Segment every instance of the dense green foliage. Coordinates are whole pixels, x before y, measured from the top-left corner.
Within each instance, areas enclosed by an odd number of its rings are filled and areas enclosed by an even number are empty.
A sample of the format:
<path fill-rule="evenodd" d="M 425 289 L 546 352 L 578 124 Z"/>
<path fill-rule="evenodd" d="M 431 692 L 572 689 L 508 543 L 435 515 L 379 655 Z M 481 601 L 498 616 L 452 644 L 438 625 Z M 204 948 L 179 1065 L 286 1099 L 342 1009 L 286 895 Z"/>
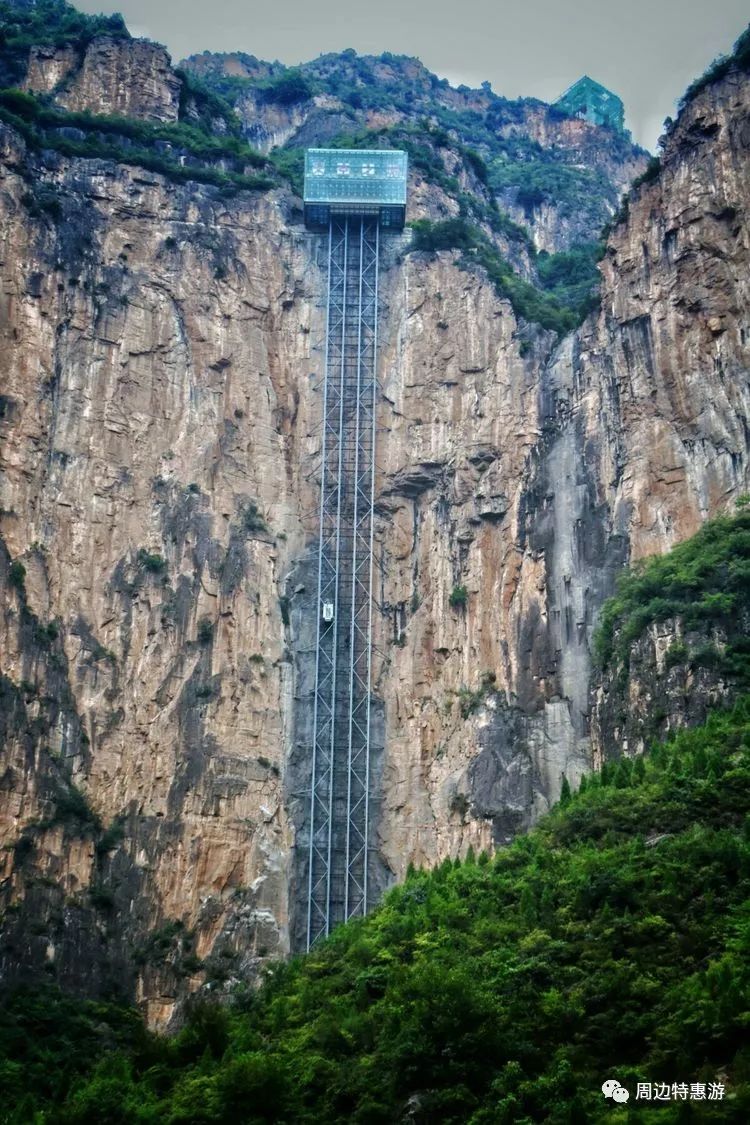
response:
<path fill-rule="evenodd" d="M 626 664 L 630 647 L 651 623 L 678 617 L 686 630 L 703 630 L 712 625 L 719 625 L 726 636 L 726 646 L 720 650 L 710 645 L 691 655 L 698 662 L 710 662 L 744 686 L 750 689 L 750 639 L 747 635 L 747 624 L 750 613 L 750 506 L 743 500 L 736 515 L 718 517 L 706 523 L 695 536 L 679 545 L 666 555 L 654 557 L 634 566 L 619 579 L 616 597 L 604 605 L 594 646 L 599 661 L 604 667 L 611 662 Z"/>
<path fill-rule="evenodd" d="M 204 133 L 213 134 L 219 124 L 221 133 L 239 137 L 241 133 L 241 123 L 229 102 L 214 90 L 209 87 L 191 71 L 175 67 L 175 74 L 181 81 L 179 111 L 180 121 L 190 118 L 191 123 L 198 126 Z M 193 114 L 197 114 L 197 122 L 193 120 Z"/>
<path fill-rule="evenodd" d="M 460 584 L 453 587 L 449 597 L 449 603 L 452 608 L 464 608 L 468 602 L 468 591 L 466 585 Z"/>
<path fill-rule="evenodd" d="M 631 191 L 636 189 L 642 185 L 656 181 L 659 177 L 661 170 L 661 160 L 657 155 L 650 159 L 646 169 L 643 173 L 634 180 L 631 186 Z"/>
<path fill-rule="evenodd" d="M 360 1123 L 429 1122 L 585 1125 L 605 1119 L 600 1083 L 613 1075 L 633 1091 L 637 1081 L 727 1082 L 726 1100 L 645 1108 L 612 1106 L 605 1118 L 614 1122 L 746 1122 L 750 1113 L 750 1051 L 744 1034 L 750 1017 L 750 697 L 640 759 L 609 764 L 572 795 L 566 784 L 561 804 L 536 830 L 494 856 L 446 863 L 431 873 L 413 872 L 368 919 L 342 927 L 316 952 L 272 969 L 262 992 L 239 994 L 230 1010 L 199 1006 L 182 1034 L 170 1041 L 147 1035 L 135 1017 L 109 1005 L 76 1005 L 58 995 L 19 994 L 6 1006 L 0 1022 L 5 1125 L 110 1123 L 114 1125 L 263 1122 Z"/>
<path fill-rule="evenodd" d="M 304 179 L 304 149 L 297 146 L 274 150 L 270 156 L 270 160 L 281 176 L 287 180 L 295 193 L 301 197 L 303 193 Z"/>
<path fill-rule="evenodd" d="M 616 197 L 604 173 L 598 170 L 572 167 L 532 141 L 520 146 L 516 141 L 491 162 L 489 174 L 491 186 L 498 193 L 513 192 L 517 203 L 530 218 L 536 209 L 544 203 L 554 206 L 562 216 L 571 217 L 583 210 L 589 211 L 596 205 L 595 225 L 602 226 L 609 214 L 608 207 L 614 204 Z"/>
<path fill-rule="evenodd" d="M 270 79 L 261 85 L 264 100 L 286 106 L 295 104 L 309 99 L 314 94 L 314 86 L 306 76 L 297 68 L 291 68 Z"/>
<path fill-rule="evenodd" d="M 560 304 L 571 309 L 582 319 L 594 305 L 598 297 L 597 291 L 599 279 L 597 264 L 601 257 L 603 250 L 602 243 L 595 242 L 582 244 L 566 252 L 551 254 L 540 252 L 536 259 L 537 271 L 543 288 L 558 300 Z"/>
<path fill-rule="evenodd" d="M 137 1013 L 113 1004 L 86 1002 L 66 997 L 51 988 L 40 990 L 23 990 L 7 1005 L 0 1020 L 0 1087 L 3 1091 L 3 1103 L 0 1107 L 0 1122 L 29 1125 L 35 1120 L 35 1108 L 41 1105 L 62 1105 L 76 1076 L 90 1070 L 96 1057 L 121 1048 L 138 1066 L 158 1058 L 159 1041 L 150 1037 Z"/>

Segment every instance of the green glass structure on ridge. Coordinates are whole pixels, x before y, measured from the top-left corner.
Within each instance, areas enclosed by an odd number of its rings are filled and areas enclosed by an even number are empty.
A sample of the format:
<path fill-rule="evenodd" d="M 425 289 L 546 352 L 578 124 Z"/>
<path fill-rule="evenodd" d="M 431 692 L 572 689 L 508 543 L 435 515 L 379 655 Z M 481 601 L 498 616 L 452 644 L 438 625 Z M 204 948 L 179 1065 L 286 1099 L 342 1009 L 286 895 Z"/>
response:
<path fill-rule="evenodd" d="M 327 230 L 331 215 L 366 215 L 378 218 L 381 228 L 402 229 L 405 222 L 407 176 L 407 154 L 400 150 L 308 149 L 305 158 L 304 191 L 305 224 L 311 230 Z"/>
<path fill-rule="evenodd" d="M 593 124 L 610 128 L 620 133 L 625 133 L 623 102 L 617 95 L 589 77 L 585 75 L 572 85 L 553 103 L 555 107 L 570 115 L 583 119 Z"/>

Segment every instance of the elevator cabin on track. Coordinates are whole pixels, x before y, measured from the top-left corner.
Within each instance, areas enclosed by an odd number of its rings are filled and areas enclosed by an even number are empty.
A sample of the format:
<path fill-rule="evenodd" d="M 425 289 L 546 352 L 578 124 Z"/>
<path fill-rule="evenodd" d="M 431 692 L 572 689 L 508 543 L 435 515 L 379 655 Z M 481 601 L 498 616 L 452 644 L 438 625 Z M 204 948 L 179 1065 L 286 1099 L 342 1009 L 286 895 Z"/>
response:
<path fill-rule="evenodd" d="M 307 870 L 307 948 L 329 933 L 334 925 L 368 911 L 368 859 L 371 851 L 371 732 L 370 719 L 375 429 L 377 382 L 378 290 L 382 232 L 402 230 L 406 218 L 407 153 L 394 150 L 310 149 L 305 156 L 304 207 L 306 227 L 327 237 L 326 335 L 323 401 L 313 738 L 310 755 L 310 795 Z"/>

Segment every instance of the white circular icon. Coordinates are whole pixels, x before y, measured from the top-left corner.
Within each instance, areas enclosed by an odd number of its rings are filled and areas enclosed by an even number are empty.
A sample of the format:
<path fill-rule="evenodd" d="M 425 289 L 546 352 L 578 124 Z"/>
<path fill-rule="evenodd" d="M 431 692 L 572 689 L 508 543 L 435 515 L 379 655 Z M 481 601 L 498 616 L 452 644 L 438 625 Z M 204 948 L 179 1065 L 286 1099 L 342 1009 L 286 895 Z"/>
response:
<path fill-rule="evenodd" d="M 610 1098 L 619 1103 L 627 1102 L 629 1098 L 629 1092 L 620 1084 L 618 1080 L 610 1079 L 603 1083 L 601 1089 L 606 1098 Z"/>

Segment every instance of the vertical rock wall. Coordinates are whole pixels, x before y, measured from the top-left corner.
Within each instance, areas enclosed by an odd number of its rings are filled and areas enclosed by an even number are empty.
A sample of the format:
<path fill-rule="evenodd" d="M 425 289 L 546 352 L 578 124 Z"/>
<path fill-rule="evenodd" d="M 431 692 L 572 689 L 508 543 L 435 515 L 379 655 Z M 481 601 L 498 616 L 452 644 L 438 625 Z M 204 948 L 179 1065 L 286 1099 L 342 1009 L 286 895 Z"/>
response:
<path fill-rule="evenodd" d="M 98 36 L 80 50 L 72 46 L 58 47 L 39 46 L 31 48 L 23 89 L 36 94 L 51 95 L 54 102 L 65 109 L 95 114 L 131 117 L 152 122 L 174 123 L 178 119 L 181 81 L 172 69 L 169 55 L 164 48 L 147 40 Z"/>
<path fill-rule="evenodd" d="M 81 988 L 133 990 L 155 1024 L 169 1020 L 176 1000 L 201 984 L 252 976 L 263 957 L 289 949 L 289 906 L 299 902 L 293 847 L 305 828 L 316 491 L 323 334 L 318 242 L 303 232 L 292 198 L 282 193 L 222 199 L 214 188 L 172 185 L 155 175 L 102 162 L 31 157 L 11 130 L 3 129 L 0 189 L 0 524 L 5 582 L 0 608 L 3 714 L 0 815 L 4 933 L 0 962 L 6 977 L 46 971 Z M 660 180 L 642 187 L 609 242 L 600 312 L 564 342 L 518 320 L 482 275 L 459 268 L 454 254 L 407 255 L 406 239 L 390 239 L 382 275 L 381 400 L 378 422 L 375 714 L 383 722 L 377 880 L 385 884 L 416 864 L 501 842 L 530 824 L 591 761 L 589 734 L 589 642 L 597 611 L 622 561 L 670 546 L 748 485 L 748 96 L 746 84 L 733 74 L 692 101 L 669 139 Z M 30 193 L 57 200 L 57 208 L 30 208 Z"/>

